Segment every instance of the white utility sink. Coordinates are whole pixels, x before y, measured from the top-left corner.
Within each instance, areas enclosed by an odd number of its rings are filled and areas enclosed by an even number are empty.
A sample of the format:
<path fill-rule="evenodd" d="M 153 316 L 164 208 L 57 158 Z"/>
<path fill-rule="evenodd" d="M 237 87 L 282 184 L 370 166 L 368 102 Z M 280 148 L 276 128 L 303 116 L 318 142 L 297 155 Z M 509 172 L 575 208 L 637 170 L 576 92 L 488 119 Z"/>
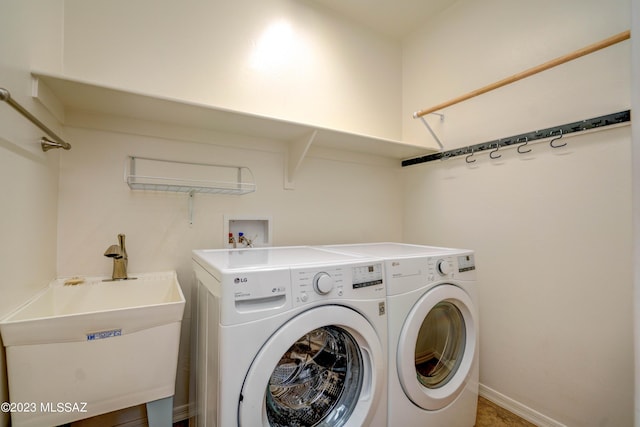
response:
<path fill-rule="evenodd" d="M 131 274 L 136 280 L 116 281 L 104 281 L 103 277 L 86 278 L 82 284 L 64 286 L 65 279 L 58 279 L 24 305 L 0 321 L 0 329 L 7 356 L 10 401 L 15 402 L 28 402 L 35 411 L 12 413 L 12 424 L 22 426 L 58 425 L 123 408 L 170 397 L 174 395 L 178 351 L 185 300 L 175 272 Z"/>

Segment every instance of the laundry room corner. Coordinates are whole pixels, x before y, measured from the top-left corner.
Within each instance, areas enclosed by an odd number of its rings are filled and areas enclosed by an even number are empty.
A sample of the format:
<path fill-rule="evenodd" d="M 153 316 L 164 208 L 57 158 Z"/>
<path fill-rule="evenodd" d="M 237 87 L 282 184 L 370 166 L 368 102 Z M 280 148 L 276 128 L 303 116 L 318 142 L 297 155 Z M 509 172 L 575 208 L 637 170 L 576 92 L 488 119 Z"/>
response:
<path fill-rule="evenodd" d="M 435 424 L 469 427 L 481 397 L 539 427 L 640 427 L 640 181 L 640 127 L 631 115 L 640 109 L 640 0 L 540 0 L 532 3 L 503 0 L 385 0 L 372 4 L 362 0 L 48 0 L 0 0 L 0 175 L 3 179 L 0 230 L 5 242 L 0 253 L 0 325 L 53 287 L 82 293 L 88 283 L 134 293 L 145 301 L 162 293 L 161 309 L 174 307 L 171 336 L 158 327 L 153 356 L 130 334 L 118 353 L 96 351 L 84 359 L 99 363 L 102 357 L 123 363 L 112 371 L 144 388 L 163 376 L 167 393 L 150 404 L 127 401 L 113 374 L 100 385 L 75 390 L 114 388 L 124 403 L 90 418 L 75 417 L 66 427 L 153 426 L 157 412 L 174 427 L 259 425 L 322 424 L 419 427 Z M 0 427 L 23 424 L 19 414 L 8 414 L 21 387 L 28 394 L 50 386 L 54 396 L 88 379 L 80 351 L 64 358 L 49 346 L 37 356 L 61 368 L 16 381 L 10 357 L 30 366 L 0 339 Z M 52 322 L 95 300 L 48 304 L 39 320 L 61 334 L 77 333 L 72 344 L 109 346 L 122 336 L 123 329 L 78 327 Z M 135 374 L 133 359 L 151 370 L 160 359 L 170 361 L 171 369 L 145 379 Z M 141 286 L 144 272 L 170 272 L 170 288 Z M 96 298 L 119 307 L 138 299 L 118 296 Z M 40 398 L 40 415 L 55 417 L 53 403 Z M 142 321 L 156 323 L 160 317 L 147 311 Z M 313 394 L 300 408 L 301 389 Z M 63 377 L 62 359 L 71 373 Z"/>
<path fill-rule="evenodd" d="M 480 395 L 504 395 L 513 412 L 523 412 L 538 425 L 633 425 L 633 330 L 632 285 L 631 127 L 627 124 L 565 138 L 561 147 L 553 148 L 547 138 L 522 150 L 502 148 L 496 153 L 473 153 L 465 147 L 573 121 L 630 109 L 629 41 L 442 110 L 446 118 L 425 116 L 447 150 L 459 149 L 465 155 L 404 167 L 403 176 L 406 190 L 404 239 L 408 242 L 475 248 L 477 256 L 480 309 Z M 447 10 L 436 23 L 426 27 L 405 43 L 405 78 L 412 93 L 405 92 L 405 133 L 431 139 L 427 129 L 410 115 L 419 108 L 434 105 L 629 28 L 629 2 L 623 1 L 603 9 L 599 2 L 581 2 L 579 8 L 549 2 L 529 11 L 505 1 L 493 1 L 488 5 L 462 1 Z M 521 16 L 544 17 L 523 29 Z M 452 50 L 466 54 L 451 56 Z"/>

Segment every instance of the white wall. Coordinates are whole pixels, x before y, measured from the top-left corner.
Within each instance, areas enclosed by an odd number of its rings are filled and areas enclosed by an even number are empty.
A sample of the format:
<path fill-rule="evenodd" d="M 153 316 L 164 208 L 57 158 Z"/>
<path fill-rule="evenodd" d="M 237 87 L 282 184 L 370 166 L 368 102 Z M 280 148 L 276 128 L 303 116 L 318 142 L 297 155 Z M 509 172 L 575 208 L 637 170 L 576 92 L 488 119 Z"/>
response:
<path fill-rule="evenodd" d="M 401 55 L 399 44 L 314 9 L 309 3 L 292 0 L 271 0 L 258 2 L 250 0 L 225 1 L 193 0 L 179 2 L 164 0 L 113 1 L 89 0 L 65 0 L 65 74 L 79 78 L 130 90 L 354 132 L 396 139 L 400 139 Z"/>
<path fill-rule="evenodd" d="M 471 167 L 461 158 L 427 163 L 403 169 L 406 189 L 404 238 L 408 241 L 476 249 L 480 295 L 481 382 L 485 393 L 506 396 L 511 405 L 542 421 L 584 426 L 627 426 L 633 424 L 632 237 L 630 126 L 565 139 L 569 146 L 554 151 L 545 143 L 534 145 L 529 156 L 518 155 L 515 150 L 504 150 L 499 161 L 490 160 L 485 151 Z M 404 118 L 416 110 L 434 105 L 628 29 L 631 4 L 624 0 L 603 5 L 600 1 L 538 2 L 533 3 L 493 0 L 484 2 L 460 1 L 407 40 L 404 47 Z M 445 110 L 444 124 L 431 117 L 447 149 L 461 147 L 630 108 L 630 45 L 629 41 Z M 403 129 L 405 136 L 419 132 L 430 138 L 421 124 L 407 119 Z"/>
<path fill-rule="evenodd" d="M 192 249 L 223 247 L 223 215 L 266 215 L 273 219 L 273 245 L 323 244 L 360 241 L 400 240 L 402 231 L 402 201 L 400 165 L 395 161 L 374 157 L 315 149 L 304 161 L 296 180 L 296 191 L 283 190 L 285 143 L 277 141 L 259 141 L 232 135 L 174 129 L 182 138 L 133 135 L 121 126 L 117 132 L 72 128 L 66 129 L 74 142 L 73 150 L 61 156 L 60 173 L 58 273 L 62 276 L 75 275 L 111 275 L 111 260 L 102 255 L 107 247 L 116 242 L 117 233 L 126 233 L 130 273 L 176 269 L 188 302 L 192 284 L 190 257 Z M 122 178 L 126 155 L 133 155 L 186 161 L 247 166 L 253 171 L 257 185 L 257 192 L 241 196 L 195 194 L 194 223 L 189 227 L 187 194 L 131 191 Z M 177 409 L 188 402 L 188 363 L 190 308 L 186 307 L 175 402 Z"/>
<path fill-rule="evenodd" d="M 4 243 L 0 251 L 0 318 L 32 296 L 55 276 L 56 251 L 58 154 L 54 152 L 43 154 L 39 147 L 39 140 L 42 134 L 5 103 L 0 101 L 0 197 L 2 201 L 0 212 L 0 233 Z M 44 120 L 48 119 L 42 110 L 29 99 L 31 85 L 29 72 L 32 67 L 44 67 L 60 71 L 62 58 L 62 1 L 41 2 L 33 1 L 3 0 L 0 4 L 0 87 L 8 89 L 14 99 Z M 9 401 L 6 380 L 4 348 L 0 344 L 0 402 Z M 5 426 L 9 424 L 8 414 L 0 413 L 0 425 Z"/>
<path fill-rule="evenodd" d="M 640 181 L 640 126 L 636 123 L 632 124 L 633 148 L 633 194 L 634 256 L 634 292 L 635 360 L 635 426 L 640 427 L 640 185 L 637 185 Z M 632 110 L 640 111 L 640 74 L 640 42 L 636 36 L 632 41 L 632 73 L 635 77 L 632 81 Z M 640 34 L 640 0 L 632 0 L 632 34 Z"/>

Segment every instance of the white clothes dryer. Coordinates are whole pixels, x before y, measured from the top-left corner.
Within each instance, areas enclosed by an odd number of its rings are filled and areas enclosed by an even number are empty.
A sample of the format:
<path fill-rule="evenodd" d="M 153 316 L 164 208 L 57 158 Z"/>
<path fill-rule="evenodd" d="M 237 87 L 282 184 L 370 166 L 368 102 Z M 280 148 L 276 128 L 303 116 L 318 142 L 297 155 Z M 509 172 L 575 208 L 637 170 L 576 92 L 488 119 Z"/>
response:
<path fill-rule="evenodd" d="M 193 251 L 193 267 L 197 281 L 197 317 L 195 375 L 197 408 L 196 425 L 225 427 L 294 426 L 385 426 L 387 419 L 387 343 L 386 292 L 382 260 L 358 255 L 347 255 L 310 247 L 273 247 L 267 248 Z"/>
<path fill-rule="evenodd" d="M 474 252 L 470 250 L 390 243 L 343 245 L 324 247 L 348 253 L 384 258 L 388 299 L 389 343 L 388 412 L 389 426 L 418 427 L 472 427 L 476 420 L 479 377 L 478 306 L 475 269 Z"/>

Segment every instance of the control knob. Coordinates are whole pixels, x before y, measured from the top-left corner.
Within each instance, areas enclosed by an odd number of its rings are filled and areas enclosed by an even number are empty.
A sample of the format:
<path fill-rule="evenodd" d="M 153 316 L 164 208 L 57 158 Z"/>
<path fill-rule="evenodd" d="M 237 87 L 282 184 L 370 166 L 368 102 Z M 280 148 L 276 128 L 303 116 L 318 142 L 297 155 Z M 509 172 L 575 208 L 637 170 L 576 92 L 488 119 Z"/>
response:
<path fill-rule="evenodd" d="M 325 295 L 329 293 L 333 289 L 334 285 L 334 280 L 328 273 L 322 272 L 317 274 L 316 274 L 313 280 L 313 285 L 314 289 L 317 293 L 321 295 Z"/>
<path fill-rule="evenodd" d="M 445 260 L 438 260 L 437 265 L 437 270 L 440 275 L 445 276 L 451 273 L 452 271 L 451 265 Z"/>

